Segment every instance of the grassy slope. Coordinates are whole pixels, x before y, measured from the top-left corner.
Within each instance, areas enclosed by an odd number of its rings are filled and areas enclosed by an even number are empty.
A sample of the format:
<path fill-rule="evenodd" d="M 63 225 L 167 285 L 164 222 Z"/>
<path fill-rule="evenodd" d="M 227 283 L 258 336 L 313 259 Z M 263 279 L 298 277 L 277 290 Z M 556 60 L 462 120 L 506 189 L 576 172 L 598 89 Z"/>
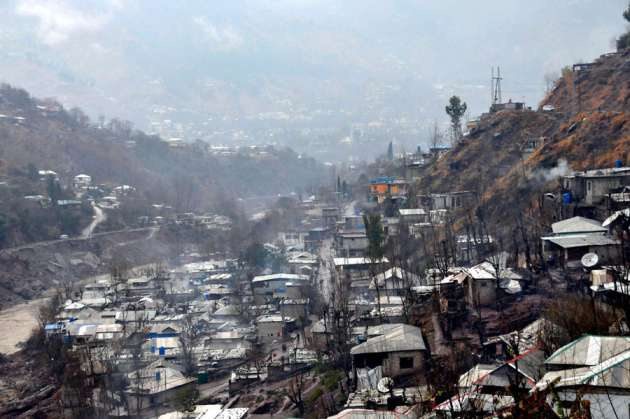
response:
<path fill-rule="evenodd" d="M 569 72 L 559 80 L 556 87 L 542 103 L 552 103 L 556 108 L 556 113 L 529 112 L 503 112 L 483 117 L 478 130 L 455 147 L 448 155 L 428 167 L 420 184 L 421 190 L 436 192 L 455 190 L 472 190 L 480 192 L 481 202 L 486 204 L 492 218 L 500 220 L 529 206 L 535 198 L 548 189 L 557 189 L 557 182 L 544 177 L 544 173 L 555 166 L 563 158 L 573 170 L 612 166 L 618 158 L 630 165 L 630 106 L 627 101 L 630 96 L 630 56 L 626 54 L 601 58 L 592 70 L 575 77 Z M 521 151 L 529 137 L 546 137 L 544 145 L 523 161 Z M 577 91 L 581 94 L 578 102 Z"/>

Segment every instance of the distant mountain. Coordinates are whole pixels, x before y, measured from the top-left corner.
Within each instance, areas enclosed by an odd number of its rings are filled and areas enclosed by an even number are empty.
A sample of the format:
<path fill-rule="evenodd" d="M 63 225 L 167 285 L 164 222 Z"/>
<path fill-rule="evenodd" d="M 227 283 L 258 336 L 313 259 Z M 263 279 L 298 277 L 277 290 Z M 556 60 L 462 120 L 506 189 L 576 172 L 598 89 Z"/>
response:
<path fill-rule="evenodd" d="M 102 115 L 130 120 L 145 131 L 221 144 L 275 142 L 290 145 L 302 153 L 309 143 L 294 143 L 294 132 L 308 131 L 311 141 L 330 136 L 322 145 L 326 158 L 364 157 L 375 150 L 359 145 L 340 155 L 333 152 L 356 123 L 413 124 L 421 127 L 416 135 L 402 136 L 395 129 L 381 133 L 409 149 L 424 141 L 433 119 L 446 120 L 443 108 L 450 95 L 459 94 L 468 104 L 472 117 L 488 106 L 490 66 L 502 66 L 504 97 L 533 103 L 545 92 L 544 74 L 558 74 L 560 68 L 570 62 L 590 58 L 607 47 L 624 25 L 620 15 L 626 1 L 579 0 L 566 2 L 499 0 L 478 2 L 444 1 L 381 1 L 243 0 L 226 2 L 146 0 L 133 1 L 115 0 L 6 0 L 0 6 L 0 64 L 3 81 L 22 86 L 40 97 L 56 97 L 63 103 L 83 108 L 92 118 Z"/>

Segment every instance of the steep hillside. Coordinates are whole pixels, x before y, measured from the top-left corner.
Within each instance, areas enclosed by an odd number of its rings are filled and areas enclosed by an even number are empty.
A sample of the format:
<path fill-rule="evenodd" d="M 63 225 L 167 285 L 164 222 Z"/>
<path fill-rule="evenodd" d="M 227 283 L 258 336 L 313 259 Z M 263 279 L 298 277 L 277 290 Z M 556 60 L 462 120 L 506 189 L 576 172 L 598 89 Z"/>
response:
<path fill-rule="evenodd" d="M 533 111 L 503 111 L 483 116 L 479 125 L 446 155 L 426 168 L 419 186 L 421 190 L 429 192 L 444 192 L 456 190 L 472 190 L 477 192 L 480 198 L 478 206 L 482 206 L 490 219 L 508 224 L 516 216 L 532 206 L 545 191 L 559 191 L 558 178 L 572 170 L 612 166 L 619 159 L 630 165 L 630 64 L 630 53 L 626 53 L 603 56 L 588 70 L 566 71 L 554 89 L 542 103 L 553 105 L 556 110 L 551 112 Z M 578 86 L 580 101 L 574 94 L 573 86 Z M 581 110 L 577 111 L 578 102 Z"/>
<path fill-rule="evenodd" d="M 559 112 L 602 111 L 620 111 L 626 109 L 630 106 L 630 50 L 625 50 L 612 54 L 604 54 L 593 63 L 583 63 L 582 67 L 566 68 L 562 71 L 562 76 L 557 82 L 555 87 L 543 101 L 544 104 L 552 104 Z"/>
<path fill-rule="evenodd" d="M 69 190 L 73 177 L 80 173 L 88 173 L 95 184 L 113 187 L 117 185 L 132 185 L 137 191 L 132 208 L 127 208 L 128 219 L 133 220 L 144 214 L 151 204 L 157 203 L 170 205 L 177 211 L 213 211 L 224 212 L 231 207 L 229 201 L 243 197 L 266 196 L 306 190 L 320 184 L 327 169 L 310 158 L 301 156 L 288 149 L 277 149 L 273 147 L 253 151 L 245 149 L 227 156 L 214 156 L 204 143 L 199 142 L 180 148 L 173 148 L 159 138 L 132 129 L 131 125 L 124 121 L 115 120 L 93 123 L 78 109 L 66 110 L 55 101 L 33 99 L 26 91 L 5 85 L 0 88 L 0 181 L 4 182 L 0 191 L 0 239 L 7 245 L 52 238 L 61 233 L 75 234 L 85 222 L 84 216 L 92 216 L 89 206 L 81 213 L 75 214 L 71 231 L 64 228 L 62 221 L 70 213 L 59 211 L 43 211 L 36 205 L 24 201 L 24 195 L 50 195 L 47 186 L 36 173 L 40 170 L 52 170 L 58 174 L 63 189 L 59 198 L 69 198 L 73 196 Z M 34 224 L 51 227 L 32 229 Z M 22 215 L 26 213 L 30 215 L 26 220 Z"/>

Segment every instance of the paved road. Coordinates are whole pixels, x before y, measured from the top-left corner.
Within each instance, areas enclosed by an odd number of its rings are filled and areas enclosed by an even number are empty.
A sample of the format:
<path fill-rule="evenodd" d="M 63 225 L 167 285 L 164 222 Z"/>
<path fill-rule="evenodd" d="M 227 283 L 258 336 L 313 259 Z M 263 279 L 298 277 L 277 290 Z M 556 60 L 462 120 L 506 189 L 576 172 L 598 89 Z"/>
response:
<path fill-rule="evenodd" d="M 333 260 L 334 256 L 333 241 L 332 239 L 327 239 L 323 241 L 319 251 L 320 263 L 320 267 L 318 273 L 318 284 L 320 287 L 324 300 L 329 303 L 331 302 L 331 293 L 333 289 L 331 274 L 331 270 L 334 270 Z M 357 201 L 353 200 L 345 205 L 342 212 L 346 216 L 353 216 L 357 215 L 357 208 L 356 210 Z"/>
<path fill-rule="evenodd" d="M 330 238 L 323 241 L 319 251 L 320 265 L 318 272 L 318 283 L 323 297 L 326 302 L 330 303 L 332 287 L 330 269 L 333 269 L 332 240 Z"/>
<path fill-rule="evenodd" d="M 92 234 L 89 238 L 85 237 L 77 237 L 66 239 L 60 239 L 45 241 L 35 242 L 15 247 L 3 249 L 0 249 L 0 253 L 9 253 L 26 249 L 30 249 L 42 246 L 46 246 L 69 241 L 81 241 L 88 240 L 95 237 L 101 237 L 114 234 L 123 233 L 142 232 L 144 231 L 148 233 L 148 237 L 141 240 L 146 240 L 154 236 L 155 232 L 160 228 L 153 226 L 151 227 L 146 227 L 131 229 L 126 229 L 104 232 Z"/>

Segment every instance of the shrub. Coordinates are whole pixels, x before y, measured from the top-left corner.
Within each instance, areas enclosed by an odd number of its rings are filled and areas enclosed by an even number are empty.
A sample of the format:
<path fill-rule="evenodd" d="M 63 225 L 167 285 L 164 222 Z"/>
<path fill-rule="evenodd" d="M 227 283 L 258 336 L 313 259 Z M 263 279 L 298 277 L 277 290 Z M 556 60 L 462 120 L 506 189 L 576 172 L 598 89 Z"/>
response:
<path fill-rule="evenodd" d="M 331 370 L 326 372 L 322 378 L 321 384 L 329 391 L 331 391 L 337 388 L 339 382 L 341 382 L 344 378 L 344 372 L 340 370 Z"/>
<path fill-rule="evenodd" d="M 324 394 L 324 390 L 319 386 L 313 390 L 309 395 L 306 401 L 308 405 L 314 405 L 317 400 Z"/>

